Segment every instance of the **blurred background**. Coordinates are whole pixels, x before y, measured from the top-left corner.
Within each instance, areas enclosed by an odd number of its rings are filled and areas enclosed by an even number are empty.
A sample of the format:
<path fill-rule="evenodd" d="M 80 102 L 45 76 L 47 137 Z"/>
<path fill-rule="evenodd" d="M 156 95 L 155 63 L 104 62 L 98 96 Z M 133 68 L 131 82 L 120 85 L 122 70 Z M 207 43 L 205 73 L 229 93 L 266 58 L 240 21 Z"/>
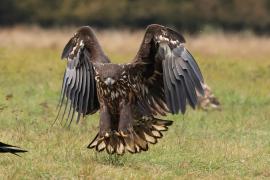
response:
<path fill-rule="evenodd" d="M 29 151 L 21 158 L 0 154 L 0 179 L 177 179 L 181 178 L 186 179 L 261 179 L 270 177 L 270 87 L 270 0 L 119 0 L 115 1 L 111 0 L 0 0 L 0 141 L 19 146 Z M 93 26 L 98 39 L 105 52 L 114 63 L 127 63 L 134 57 L 144 36 L 146 26 L 152 23 L 157 23 L 174 28 L 181 32 L 186 39 L 186 46 L 198 62 L 205 80 L 221 103 L 221 111 L 210 110 L 206 111 L 188 108 L 186 115 L 166 116 L 175 122 L 157 145 L 151 146 L 149 152 L 133 155 L 128 154 L 122 157 L 111 157 L 104 153 L 98 154 L 86 147 L 98 130 L 98 113 L 83 120 L 78 124 L 73 123 L 70 128 L 63 127 L 64 122 L 58 122 L 52 127 L 56 114 L 56 109 L 66 62 L 60 60 L 62 49 L 79 26 L 88 25 Z"/>
<path fill-rule="evenodd" d="M 20 0 L 0 0 L 0 26 L 9 26 L 19 24 L 25 24 L 29 25 L 36 24 L 40 25 L 44 27 L 75 25 L 89 24 L 96 27 L 105 28 L 111 27 L 118 28 L 126 27 L 131 28 L 142 28 L 151 23 L 157 23 L 164 24 L 176 27 L 181 30 L 194 33 L 202 31 L 206 29 L 219 29 L 229 31 L 236 31 L 249 30 L 258 34 L 270 33 L 270 0 L 178 0 L 150 0 L 146 1 L 142 0 L 118 0 L 117 2 L 109 0 L 83 0 L 79 1 L 75 0 Z"/>

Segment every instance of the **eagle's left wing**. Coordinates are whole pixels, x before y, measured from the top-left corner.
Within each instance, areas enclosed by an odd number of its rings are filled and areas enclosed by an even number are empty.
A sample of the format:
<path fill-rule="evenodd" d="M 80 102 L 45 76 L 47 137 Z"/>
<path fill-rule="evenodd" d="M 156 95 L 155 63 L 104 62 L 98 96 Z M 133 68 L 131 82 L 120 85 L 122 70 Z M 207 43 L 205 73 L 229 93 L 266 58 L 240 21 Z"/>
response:
<path fill-rule="evenodd" d="M 195 60 L 188 50 L 184 46 L 185 41 L 183 36 L 177 32 L 169 28 L 156 24 L 148 26 L 141 46 L 134 60 L 130 65 L 130 78 L 134 86 L 137 96 L 136 106 L 139 107 L 144 114 L 150 114 L 154 115 L 159 114 L 163 115 L 168 111 L 176 115 L 180 110 L 183 114 L 186 110 L 187 101 L 194 109 L 198 102 L 196 90 L 201 94 L 205 93 L 202 87 L 203 78 L 199 68 Z"/>

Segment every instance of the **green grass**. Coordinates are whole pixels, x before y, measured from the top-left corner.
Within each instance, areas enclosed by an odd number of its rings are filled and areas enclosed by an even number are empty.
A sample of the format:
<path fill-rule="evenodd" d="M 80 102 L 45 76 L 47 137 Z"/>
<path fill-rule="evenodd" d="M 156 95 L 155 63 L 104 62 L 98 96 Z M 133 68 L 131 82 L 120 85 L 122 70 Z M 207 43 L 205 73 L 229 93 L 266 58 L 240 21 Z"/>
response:
<path fill-rule="evenodd" d="M 88 117 L 79 124 L 72 124 L 70 129 L 62 127 L 59 123 L 51 127 L 56 115 L 56 108 L 65 64 L 59 57 L 61 49 L 43 48 L 1 48 L 0 49 L 0 141 L 20 146 L 30 151 L 20 157 L 7 154 L 1 154 L 0 161 L 0 179 L 72 178 L 117 179 L 174 179 L 178 177 L 187 178 L 210 178 L 214 179 L 256 178 L 270 177 L 270 78 L 270 62 L 267 55 L 256 59 L 256 54 L 250 53 L 250 57 L 241 58 L 236 55 L 219 55 L 207 56 L 199 51 L 193 52 L 199 63 L 205 78 L 222 104 L 223 111 L 210 112 L 194 111 L 189 108 L 185 115 L 171 116 L 166 117 L 175 121 L 173 125 L 157 145 L 151 146 L 149 151 L 134 155 L 127 154 L 121 157 L 110 156 L 105 153 L 97 153 L 86 148 L 90 141 L 97 132 L 98 127 L 98 115 Z M 122 54 L 108 54 L 113 59 L 129 59 L 133 55 Z M 12 95 L 12 98 L 7 99 L 6 95 Z"/>

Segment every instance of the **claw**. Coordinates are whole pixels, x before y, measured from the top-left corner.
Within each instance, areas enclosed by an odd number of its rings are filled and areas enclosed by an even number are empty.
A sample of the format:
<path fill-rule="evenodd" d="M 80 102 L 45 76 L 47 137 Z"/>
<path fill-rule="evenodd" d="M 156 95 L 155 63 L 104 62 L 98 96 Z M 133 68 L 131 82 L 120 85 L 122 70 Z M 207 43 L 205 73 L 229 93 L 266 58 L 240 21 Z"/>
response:
<path fill-rule="evenodd" d="M 128 137 L 128 134 L 126 134 L 122 131 L 120 131 L 120 135 L 123 137 Z"/>
<path fill-rule="evenodd" d="M 107 138 L 111 136 L 110 135 L 107 131 L 105 134 L 106 139 Z"/>

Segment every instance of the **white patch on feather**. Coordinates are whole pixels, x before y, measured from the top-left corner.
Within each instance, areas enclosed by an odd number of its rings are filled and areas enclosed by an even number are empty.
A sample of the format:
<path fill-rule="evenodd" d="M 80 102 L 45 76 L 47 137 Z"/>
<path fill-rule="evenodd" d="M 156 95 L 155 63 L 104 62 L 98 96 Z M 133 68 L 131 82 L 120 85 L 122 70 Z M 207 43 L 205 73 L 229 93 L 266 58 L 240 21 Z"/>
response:
<path fill-rule="evenodd" d="M 143 116 L 142 119 L 145 120 L 151 120 L 151 117 L 145 116 Z"/>
<path fill-rule="evenodd" d="M 179 44 L 179 41 L 177 40 L 173 41 L 175 40 L 170 40 L 170 44 L 171 43 L 174 45 Z"/>
<path fill-rule="evenodd" d="M 170 39 L 169 38 L 162 35 L 159 35 L 157 38 L 157 40 L 160 44 L 161 41 L 170 42 Z"/>
<path fill-rule="evenodd" d="M 82 39 L 80 42 L 80 47 L 84 47 L 84 43 Z"/>
<path fill-rule="evenodd" d="M 115 97 L 115 95 L 113 91 L 111 93 L 111 98 L 114 99 Z"/>
<path fill-rule="evenodd" d="M 78 44 L 76 44 L 73 48 L 70 54 L 70 55 L 74 55 L 75 53 L 76 48 Z"/>
<path fill-rule="evenodd" d="M 144 88 L 147 95 L 149 92 L 147 87 Z"/>
<path fill-rule="evenodd" d="M 109 77 L 107 78 L 106 79 L 104 82 L 106 85 L 111 85 L 115 83 L 115 80 Z"/>

